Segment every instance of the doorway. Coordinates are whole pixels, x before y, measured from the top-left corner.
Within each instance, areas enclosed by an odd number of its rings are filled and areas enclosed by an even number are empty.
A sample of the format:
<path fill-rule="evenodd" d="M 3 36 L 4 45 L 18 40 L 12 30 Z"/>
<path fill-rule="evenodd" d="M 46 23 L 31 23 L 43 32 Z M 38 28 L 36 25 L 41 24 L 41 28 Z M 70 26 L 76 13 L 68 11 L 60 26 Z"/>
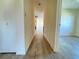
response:
<path fill-rule="evenodd" d="M 62 7 L 60 11 L 62 12 L 60 14 L 58 10 L 59 15 L 58 13 L 58 18 L 59 18 L 57 22 L 60 22 L 56 24 L 58 24 L 58 33 L 57 31 L 58 37 L 58 42 L 59 46 L 58 44 L 58 50 L 59 50 L 61 54 L 65 55 L 64 58 L 70 59 L 74 59 L 72 58 L 76 59 L 77 57 L 78 56 L 79 58 L 78 54 L 77 54 L 79 47 L 78 49 L 79 43 L 79 34 L 78 36 L 79 32 L 79 28 L 78 30 L 79 26 L 78 28 L 79 21 L 79 17 L 78 19 L 79 14 L 79 10 L 78 7 L 79 9 L 78 3 L 79 5 L 79 1 L 77 0 L 62 0 Z M 72 57 L 69 55 L 74 55 Z M 74 57 L 75 54 L 76 57 Z M 61 3 L 60 1 L 59 3 Z M 60 18 L 61 16 L 61 20 Z"/>
<path fill-rule="evenodd" d="M 35 31 L 41 33 L 43 33 L 44 27 L 44 13 L 45 9 L 44 11 L 45 6 L 44 2 L 40 0 L 36 1 L 38 0 L 34 1 L 37 3 L 34 3 L 34 12 L 35 24 Z"/>

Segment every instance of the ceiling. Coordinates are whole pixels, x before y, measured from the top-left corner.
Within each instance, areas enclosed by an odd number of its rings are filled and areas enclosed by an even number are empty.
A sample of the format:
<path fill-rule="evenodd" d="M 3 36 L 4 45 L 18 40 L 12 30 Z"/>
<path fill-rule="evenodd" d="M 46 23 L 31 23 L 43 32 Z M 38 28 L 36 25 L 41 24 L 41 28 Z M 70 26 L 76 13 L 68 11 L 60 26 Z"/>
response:
<path fill-rule="evenodd" d="M 36 15 L 39 13 L 42 13 L 44 10 L 46 3 L 47 0 L 34 0 L 34 7 Z"/>
<path fill-rule="evenodd" d="M 73 9 L 79 9 L 79 0 L 62 0 L 62 8 L 66 8 Z M 34 3 L 37 8 L 37 9 L 41 11 L 44 7 L 47 1 L 48 0 L 34 0 Z M 40 7 L 39 5 L 40 2 Z"/>
<path fill-rule="evenodd" d="M 79 0 L 62 0 L 62 8 L 70 8 L 75 9 L 79 9 Z"/>
<path fill-rule="evenodd" d="M 35 13 L 35 16 L 41 16 L 43 12 L 45 4 L 45 1 L 47 0 L 34 0 Z"/>
<path fill-rule="evenodd" d="M 79 0 L 62 0 L 62 8 L 66 8 L 73 9 L 79 9 Z M 47 0 L 34 0 L 35 6 L 37 6 L 38 9 L 44 8 L 44 6 L 47 2 Z M 38 5 L 40 2 L 41 5 L 40 6 Z"/>

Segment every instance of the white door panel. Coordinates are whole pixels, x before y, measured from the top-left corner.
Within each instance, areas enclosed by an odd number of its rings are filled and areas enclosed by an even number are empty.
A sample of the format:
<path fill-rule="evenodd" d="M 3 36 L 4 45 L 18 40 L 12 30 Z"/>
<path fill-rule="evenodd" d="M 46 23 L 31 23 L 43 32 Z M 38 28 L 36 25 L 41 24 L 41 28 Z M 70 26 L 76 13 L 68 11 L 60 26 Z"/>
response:
<path fill-rule="evenodd" d="M 16 14 L 14 5 L 16 4 L 13 2 L 15 0 L 10 0 L 6 1 L 2 0 L 4 1 L 0 1 L 2 2 L 4 6 L 2 8 L 1 6 L 0 20 L 0 53 L 5 52 L 15 52 L 16 46 L 15 48 L 16 44 L 15 46 L 16 40 L 15 42 L 16 38 L 16 21 L 15 16 L 16 18 L 15 14 Z M 4 4 L 5 2 L 5 6 Z M 1 5 L 1 4 L 0 3 L 0 5 Z"/>

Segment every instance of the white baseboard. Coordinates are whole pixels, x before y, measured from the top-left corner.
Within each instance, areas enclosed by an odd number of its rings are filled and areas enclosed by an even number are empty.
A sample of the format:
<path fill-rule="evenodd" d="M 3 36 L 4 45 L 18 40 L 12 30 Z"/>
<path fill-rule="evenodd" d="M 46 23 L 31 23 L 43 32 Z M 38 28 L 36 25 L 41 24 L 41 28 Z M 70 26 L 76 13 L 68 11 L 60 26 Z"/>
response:
<path fill-rule="evenodd" d="M 79 35 L 77 34 L 62 34 L 64 35 L 60 35 L 60 37 L 65 36 L 70 36 L 75 37 L 79 37 Z"/>
<path fill-rule="evenodd" d="M 16 55 L 26 55 L 26 53 L 24 52 L 17 52 Z"/>
<path fill-rule="evenodd" d="M 61 34 L 63 35 L 59 35 L 62 36 L 74 36 L 74 34 Z"/>

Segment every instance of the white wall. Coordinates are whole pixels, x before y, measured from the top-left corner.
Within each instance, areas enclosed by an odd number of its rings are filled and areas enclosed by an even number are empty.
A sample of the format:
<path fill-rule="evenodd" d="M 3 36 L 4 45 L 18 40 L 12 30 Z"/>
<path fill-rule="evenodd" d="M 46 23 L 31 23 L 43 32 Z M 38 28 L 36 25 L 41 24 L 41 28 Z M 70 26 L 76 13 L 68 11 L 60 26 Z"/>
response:
<path fill-rule="evenodd" d="M 56 11 L 57 7 L 57 0 L 47 0 L 47 3 L 45 9 L 45 13 L 44 17 L 45 15 L 44 24 L 44 34 L 46 37 L 53 50 L 54 50 L 55 41 L 55 37 L 56 25 L 56 13 L 57 9 Z"/>
<path fill-rule="evenodd" d="M 17 35 L 16 39 L 17 37 L 16 42 L 16 54 L 19 55 L 19 54 L 22 55 L 26 53 L 25 46 L 25 33 L 24 29 L 25 31 L 24 26 L 24 1 L 22 0 L 16 0 L 18 1 L 15 0 L 15 1 L 17 5 L 16 4 L 17 8 L 16 13 L 16 18 L 17 28 L 16 31 L 17 29 L 16 33 Z"/>
<path fill-rule="evenodd" d="M 62 9 L 61 20 L 60 24 L 61 23 L 60 29 L 60 33 L 61 37 L 63 35 L 69 35 L 73 36 L 71 35 L 78 36 L 79 36 L 79 9 Z"/>
<path fill-rule="evenodd" d="M 74 33 L 75 24 L 76 18 L 76 10 L 72 9 L 62 9 L 61 17 L 60 28 L 60 33 L 61 37 L 63 35 L 73 35 Z"/>
<path fill-rule="evenodd" d="M 26 49 L 26 53 L 31 43 L 34 33 L 35 30 L 33 29 L 35 29 L 34 24 L 35 26 L 34 21 L 34 9 L 32 8 L 34 8 L 33 4 L 33 0 L 24 0 L 24 7 L 25 11 L 24 9 L 25 15 L 24 19 L 25 31 L 25 40 L 26 44 L 25 45 Z"/>

